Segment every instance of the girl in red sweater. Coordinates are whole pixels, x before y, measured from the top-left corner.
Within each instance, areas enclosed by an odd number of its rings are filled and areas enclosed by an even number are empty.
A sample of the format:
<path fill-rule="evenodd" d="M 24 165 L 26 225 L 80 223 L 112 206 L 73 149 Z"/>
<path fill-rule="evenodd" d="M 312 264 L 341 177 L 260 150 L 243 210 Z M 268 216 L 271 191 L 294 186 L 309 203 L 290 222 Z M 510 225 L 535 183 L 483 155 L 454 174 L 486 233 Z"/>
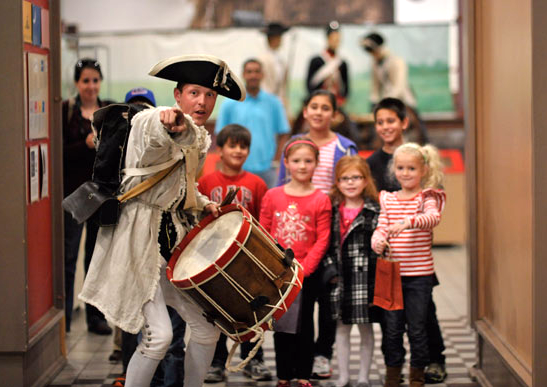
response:
<path fill-rule="evenodd" d="M 424 367 L 429 364 L 429 354 L 426 329 L 427 312 L 432 293 L 434 267 L 431 249 L 432 243 L 432 229 L 439 223 L 445 200 L 445 192 L 441 189 L 443 177 L 441 160 L 437 151 L 432 145 L 421 146 L 414 143 L 406 143 L 397 148 L 394 154 L 391 168 L 402 189 L 394 192 L 381 191 L 380 196 L 381 212 L 378 221 L 378 225 L 372 237 L 372 249 L 379 254 L 383 254 L 388 240 L 391 247 L 391 256 L 400 263 L 404 310 L 385 311 L 382 342 L 386 367 L 386 378 L 385 387 L 394 387 L 399 386 L 400 375 L 405 355 L 403 344 L 403 335 L 406 329 L 409 338 L 411 355 L 410 362 L 410 387 L 424 386 Z"/>
<path fill-rule="evenodd" d="M 317 268 L 328 246 L 330 234 L 331 206 L 328 196 L 314 187 L 311 180 L 318 162 L 319 152 L 317 145 L 308 137 L 297 137 L 288 142 L 284 151 L 284 166 L 290 174 L 291 179 L 287 184 L 269 190 L 263 198 L 260 216 L 260 222 L 282 247 L 292 249 L 297 260 L 302 266 L 305 277 L 302 290 L 289 310 L 274 326 L 274 345 L 276 356 L 276 365 L 278 381 L 277 387 L 289 387 L 291 379 L 298 379 L 298 387 L 311 387 L 309 380 L 312 372 L 314 327 L 313 320 L 313 306 L 315 295 L 319 290 L 314 282 L 309 282 L 309 277 Z"/>

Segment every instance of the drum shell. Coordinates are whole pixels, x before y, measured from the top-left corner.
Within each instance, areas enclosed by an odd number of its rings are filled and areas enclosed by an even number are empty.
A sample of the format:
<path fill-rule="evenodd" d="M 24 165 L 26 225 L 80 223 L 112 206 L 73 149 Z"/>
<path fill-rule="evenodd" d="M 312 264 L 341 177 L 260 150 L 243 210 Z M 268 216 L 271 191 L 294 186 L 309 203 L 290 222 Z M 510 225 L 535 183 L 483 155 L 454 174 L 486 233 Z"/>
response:
<path fill-rule="evenodd" d="M 290 267 L 282 260 L 283 252 L 272 243 L 271 236 L 265 234 L 248 212 L 243 214 L 250 217 L 243 222 L 250 221 L 249 233 L 244 241 L 233 241 L 240 246 L 238 250 L 229 260 L 219 259 L 214 263 L 219 266 L 219 260 L 226 263 L 215 269 L 213 274 L 204 279 L 200 275 L 194 276 L 203 280 L 187 287 L 189 281 L 184 281 L 185 285 L 172 281 L 184 294 L 201 307 L 207 319 L 215 323 L 234 340 L 245 341 L 253 337 L 254 333 L 249 333 L 249 327 L 262 326 L 265 330 L 268 326 L 267 322 L 272 316 L 277 319 L 283 315 L 299 292 L 303 278 L 303 274 L 298 264 L 294 262 Z M 254 309 L 251 300 L 264 296 L 267 303 Z M 255 261 L 256 259 L 270 271 L 270 277 Z M 234 323 L 220 312 L 219 308 L 223 311 L 227 312 Z M 174 267 L 170 261 L 170 267 Z M 225 208 L 223 212 L 229 211 Z M 270 278 L 271 274 L 275 279 Z"/>

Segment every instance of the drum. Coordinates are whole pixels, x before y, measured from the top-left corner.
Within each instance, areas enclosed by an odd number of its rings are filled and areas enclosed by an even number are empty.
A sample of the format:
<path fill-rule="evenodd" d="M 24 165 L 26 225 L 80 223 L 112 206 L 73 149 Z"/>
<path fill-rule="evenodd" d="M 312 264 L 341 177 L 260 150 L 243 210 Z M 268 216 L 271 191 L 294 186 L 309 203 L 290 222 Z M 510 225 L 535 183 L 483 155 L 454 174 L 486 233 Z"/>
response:
<path fill-rule="evenodd" d="M 249 341 L 261 329 L 268 329 L 273 319 L 278 320 L 287 310 L 302 288 L 303 272 L 299 263 L 292 258 L 290 250 L 283 252 L 273 239 L 242 205 L 231 204 L 220 208 L 220 215 L 217 219 L 209 215 L 190 231 L 176 248 L 167 266 L 167 277 L 181 293 L 199 306 L 208 320 L 216 325 L 228 336 L 237 342 Z"/>

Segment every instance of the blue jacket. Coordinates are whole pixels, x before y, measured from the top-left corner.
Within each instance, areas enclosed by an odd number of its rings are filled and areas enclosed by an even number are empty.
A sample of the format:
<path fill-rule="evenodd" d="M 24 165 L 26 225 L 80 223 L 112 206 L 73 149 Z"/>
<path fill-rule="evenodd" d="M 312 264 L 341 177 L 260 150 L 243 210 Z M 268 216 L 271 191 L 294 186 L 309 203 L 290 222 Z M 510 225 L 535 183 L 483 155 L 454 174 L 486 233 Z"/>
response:
<path fill-rule="evenodd" d="M 332 167 L 334 171 L 336 164 L 340 158 L 346 155 L 352 155 L 357 154 L 357 147 L 355 143 L 351 140 L 337 133 L 336 134 L 337 138 L 337 142 L 335 150 L 333 166 Z M 278 186 L 282 185 L 288 182 L 285 167 L 283 162 L 281 162 L 280 165 L 278 180 L 277 185 Z M 307 135 L 304 133 L 302 134 L 298 134 L 292 137 L 291 138 Z"/>

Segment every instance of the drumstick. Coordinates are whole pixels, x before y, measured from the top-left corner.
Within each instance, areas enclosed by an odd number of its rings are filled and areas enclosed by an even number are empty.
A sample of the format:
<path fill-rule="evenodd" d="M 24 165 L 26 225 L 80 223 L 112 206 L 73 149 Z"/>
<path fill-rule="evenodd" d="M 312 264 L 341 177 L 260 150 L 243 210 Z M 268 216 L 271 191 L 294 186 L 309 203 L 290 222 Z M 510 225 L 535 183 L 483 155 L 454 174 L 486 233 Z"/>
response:
<path fill-rule="evenodd" d="M 228 192 L 220 204 L 221 207 L 229 204 L 233 201 L 240 189 L 240 187 L 236 187 L 234 190 L 234 188 L 230 188 Z"/>

